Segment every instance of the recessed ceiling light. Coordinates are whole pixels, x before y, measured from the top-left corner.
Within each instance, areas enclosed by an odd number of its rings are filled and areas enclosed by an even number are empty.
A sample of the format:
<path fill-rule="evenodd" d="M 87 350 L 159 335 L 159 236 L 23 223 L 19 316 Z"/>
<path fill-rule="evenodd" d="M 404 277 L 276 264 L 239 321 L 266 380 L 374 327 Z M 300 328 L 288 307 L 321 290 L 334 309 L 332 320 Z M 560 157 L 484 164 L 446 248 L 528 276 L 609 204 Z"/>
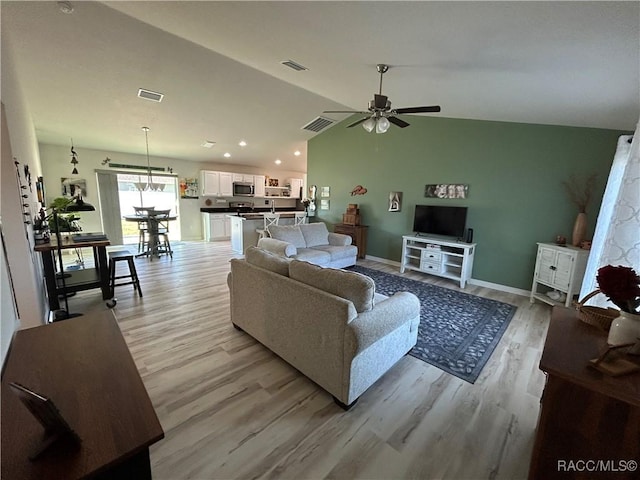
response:
<path fill-rule="evenodd" d="M 239 146 L 244 147 L 247 145 L 247 142 L 243 140 L 242 139 L 239 143 Z"/>
<path fill-rule="evenodd" d="M 300 156 L 301 154 L 302 153 L 298 150 L 297 149 L 294 153 L 295 156 Z"/>
<path fill-rule="evenodd" d="M 201 146 L 207 148 L 212 148 L 215 144 L 216 142 L 207 140 L 202 143 Z"/>
<path fill-rule="evenodd" d="M 280 165 L 282 163 L 280 159 L 276 159 L 274 163 L 278 165 Z"/>
<path fill-rule="evenodd" d="M 228 152 L 225 152 L 223 156 L 226 158 L 230 158 L 231 156 L 232 155 Z"/>

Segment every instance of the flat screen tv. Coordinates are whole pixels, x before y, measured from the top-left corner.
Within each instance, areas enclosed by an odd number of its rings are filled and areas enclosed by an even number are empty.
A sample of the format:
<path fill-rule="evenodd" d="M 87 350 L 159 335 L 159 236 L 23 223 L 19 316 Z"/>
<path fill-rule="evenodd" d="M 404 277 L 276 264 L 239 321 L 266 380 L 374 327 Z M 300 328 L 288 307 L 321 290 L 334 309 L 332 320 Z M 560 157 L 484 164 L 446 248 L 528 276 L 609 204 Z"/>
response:
<path fill-rule="evenodd" d="M 467 207 L 451 206 L 416 205 L 415 209 L 414 218 L 413 231 L 419 234 L 448 236 L 459 238 L 463 238 L 465 230 L 466 224 Z"/>

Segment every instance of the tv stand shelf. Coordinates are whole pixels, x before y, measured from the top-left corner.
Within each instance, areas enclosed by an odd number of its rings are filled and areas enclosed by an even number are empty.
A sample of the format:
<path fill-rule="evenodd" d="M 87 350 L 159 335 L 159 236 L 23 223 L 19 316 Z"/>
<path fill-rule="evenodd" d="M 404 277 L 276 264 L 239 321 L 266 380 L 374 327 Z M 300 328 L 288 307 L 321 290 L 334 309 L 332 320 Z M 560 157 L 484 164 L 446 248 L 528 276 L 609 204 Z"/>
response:
<path fill-rule="evenodd" d="M 401 266 L 400 272 L 404 273 L 406 269 L 427 273 L 458 281 L 461 288 L 465 288 L 466 283 L 470 280 L 473 264 L 474 252 L 476 244 L 434 237 L 405 235 L 403 239 Z"/>

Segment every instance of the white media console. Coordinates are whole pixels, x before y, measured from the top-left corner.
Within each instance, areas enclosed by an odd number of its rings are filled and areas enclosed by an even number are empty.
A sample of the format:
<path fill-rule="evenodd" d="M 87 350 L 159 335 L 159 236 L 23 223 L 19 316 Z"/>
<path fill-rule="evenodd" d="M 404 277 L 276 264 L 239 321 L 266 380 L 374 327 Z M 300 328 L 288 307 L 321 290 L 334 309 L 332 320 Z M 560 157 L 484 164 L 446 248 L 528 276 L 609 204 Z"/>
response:
<path fill-rule="evenodd" d="M 401 266 L 400 272 L 404 273 L 406 269 L 413 270 L 459 281 L 461 289 L 465 287 L 466 283 L 470 278 L 473 266 L 474 252 L 476 244 L 434 237 L 405 235 L 403 239 Z"/>

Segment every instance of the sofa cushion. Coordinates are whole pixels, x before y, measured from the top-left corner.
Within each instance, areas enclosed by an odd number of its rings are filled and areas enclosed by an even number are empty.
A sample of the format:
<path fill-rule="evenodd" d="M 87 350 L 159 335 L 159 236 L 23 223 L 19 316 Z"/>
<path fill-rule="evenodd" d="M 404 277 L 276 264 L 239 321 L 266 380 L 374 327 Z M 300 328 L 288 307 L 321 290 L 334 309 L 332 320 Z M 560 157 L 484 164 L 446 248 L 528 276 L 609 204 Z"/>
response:
<path fill-rule="evenodd" d="M 318 245 L 313 248 L 315 250 L 326 252 L 330 255 L 332 263 L 334 261 L 357 256 L 357 247 L 352 245 L 346 246 L 319 245 Z"/>
<path fill-rule="evenodd" d="M 294 258 L 294 259 L 315 264 L 321 266 L 326 266 L 330 264 L 332 260 L 330 253 L 322 251 L 317 249 L 302 248 L 297 250 L 297 253 Z"/>
<path fill-rule="evenodd" d="M 306 247 L 311 248 L 320 245 L 329 245 L 328 234 L 329 233 L 325 224 L 321 222 L 315 223 L 305 224 L 300 227 L 300 229 L 306 243 Z"/>
<path fill-rule="evenodd" d="M 297 248 L 303 248 L 308 247 L 299 226 L 287 225 L 283 226 L 277 225 L 269 226 L 269 234 L 272 238 L 293 244 Z"/>
<path fill-rule="evenodd" d="M 245 258 L 248 263 L 284 276 L 289 276 L 289 266 L 290 260 L 265 250 L 252 246 L 245 249 Z"/>
<path fill-rule="evenodd" d="M 375 283 L 370 277 L 354 272 L 349 272 L 342 270 L 322 267 L 298 260 L 292 260 L 289 266 L 289 276 L 293 279 L 348 300 L 352 302 L 358 313 L 372 310 L 374 304 L 375 288 Z"/>

